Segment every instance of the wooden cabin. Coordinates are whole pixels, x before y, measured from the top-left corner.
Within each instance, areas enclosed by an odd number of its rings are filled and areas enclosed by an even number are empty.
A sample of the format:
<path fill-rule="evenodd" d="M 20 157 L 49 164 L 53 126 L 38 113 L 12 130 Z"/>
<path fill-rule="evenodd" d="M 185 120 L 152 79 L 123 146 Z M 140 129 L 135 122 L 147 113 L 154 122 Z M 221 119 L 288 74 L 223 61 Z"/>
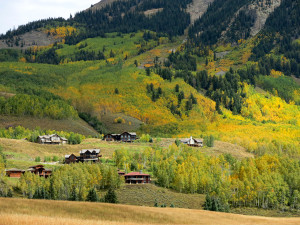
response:
<path fill-rule="evenodd" d="M 203 147 L 203 139 L 195 139 L 191 136 L 190 138 L 181 140 L 180 139 L 181 143 L 182 143 L 192 147 Z"/>
<path fill-rule="evenodd" d="M 67 144 L 68 142 L 68 140 L 67 139 L 56 134 L 51 134 L 53 135 L 48 135 L 38 136 L 37 141 L 38 143 L 43 144 L 56 144 L 58 145 L 63 144 Z"/>
<path fill-rule="evenodd" d="M 132 172 L 125 175 L 124 174 L 125 179 L 125 183 L 128 184 L 144 184 L 151 183 L 151 176 L 149 174 L 145 174 L 141 171 L 139 172 Z"/>
<path fill-rule="evenodd" d="M 18 169 L 12 168 L 14 169 L 5 170 L 6 174 L 6 176 L 11 177 L 18 178 L 22 177 L 20 176 L 25 173 L 25 170 Z"/>
<path fill-rule="evenodd" d="M 26 171 L 33 173 L 37 175 L 42 176 L 46 178 L 50 176 L 51 176 L 52 172 L 52 170 L 50 169 L 43 168 L 45 167 L 42 165 L 38 165 L 34 166 L 28 167 L 30 168 Z"/>
<path fill-rule="evenodd" d="M 136 140 L 137 138 L 137 136 L 135 132 L 123 132 L 120 136 L 120 140 L 123 142 L 132 142 Z"/>
<path fill-rule="evenodd" d="M 100 149 L 84 149 L 86 150 L 81 150 L 80 152 L 80 156 L 78 157 L 77 158 L 79 162 L 99 162 L 100 160 L 99 158 L 103 156 L 101 155 L 100 154 Z"/>
<path fill-rule="evenodd" d="M 103 140 L 108 141 L 120 141 L 120 134 L 106 134 L 103 139 Z"/>
<path fill-rule="evenodd" d="M 76 163 L 77 161 L 77 157 L 73 154 L 69 155 L 65 155 L 65 164 Z"/>

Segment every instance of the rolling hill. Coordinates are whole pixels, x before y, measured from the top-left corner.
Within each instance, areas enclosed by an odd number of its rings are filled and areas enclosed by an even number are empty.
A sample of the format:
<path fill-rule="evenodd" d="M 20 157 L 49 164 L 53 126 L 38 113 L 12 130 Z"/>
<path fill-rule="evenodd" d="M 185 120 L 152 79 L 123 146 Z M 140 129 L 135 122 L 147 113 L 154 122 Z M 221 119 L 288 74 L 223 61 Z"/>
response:
<path fill-rule="evenodd" d="M 218 225 L 229 224 L 259 224 L 264 225 L 271 224 L 273 225 L 278 224 L 299 224 L 299 218 L 274 218 L 251 216 L 238 215 L 226 213 L 222 213 L 197 210 L 163 208 L 155 208 L 121 205 L 94 203 L 72 202 L 57 201 L 37 200 L 11 199 L 1 199 L 0 206 L 3 209 L 0 213 L 3 223 L 9 225 L 17 224 L 22 221 L 23 224 L 73 224 L 110 224 L 114 225 L 123 224 L 130 224 L 134 225 L 143 224 L 214 224 Z M 85 213 L 81 212 L 84 207 Z"/>

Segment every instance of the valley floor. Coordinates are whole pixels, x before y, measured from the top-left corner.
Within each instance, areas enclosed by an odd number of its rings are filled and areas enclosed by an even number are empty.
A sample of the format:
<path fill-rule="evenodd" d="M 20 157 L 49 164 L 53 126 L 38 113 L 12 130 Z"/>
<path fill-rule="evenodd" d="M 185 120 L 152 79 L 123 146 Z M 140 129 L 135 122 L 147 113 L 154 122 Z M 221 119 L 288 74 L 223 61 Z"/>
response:
<path fill-rule="evenodd" d="M 248 216 L 199 210 L 182 209 L 174 208 L 156 208 L 98 203 L 74 202 L 39 200 L 15 199 L 6 199 L 0 198 L 0 210 L 1 225 L 14 225 L 19 224 L 28 225 L 26 224 L 35 225 L 59 225 L 63 224 L 72 225 L 78 224 L 83 225 L 103 225 L 101 224 L 115 225 L 128 224 L 126 225 L 149 224 L 203 224 L 225 225 L 229 224 L 234 225 L 242 225 L 252 224 L 261 225 L 265 224 L 276 225 L 282 224 L 287 225 L 295 225 L 300 223 L 300 218 L 273 218 L 253 216 Z"/>

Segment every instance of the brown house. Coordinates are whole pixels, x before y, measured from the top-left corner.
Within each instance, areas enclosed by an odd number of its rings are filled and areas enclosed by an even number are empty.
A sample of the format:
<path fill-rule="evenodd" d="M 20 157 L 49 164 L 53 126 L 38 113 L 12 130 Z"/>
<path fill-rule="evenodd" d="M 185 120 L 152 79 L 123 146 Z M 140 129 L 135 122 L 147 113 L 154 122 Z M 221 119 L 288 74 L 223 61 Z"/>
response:
<path fill-rule="evenodd" d="M 135 132 L 125 132 L 120 135 L 120 140 L 123 142 L 132 142 L 136 140 L 137 138 L 137 136 Z"/>
<path fill-rule="evenodd" d="M 48 135 L 38 136 L 37 141 L 38 143 L 43 144 L 58 144 L 56 145 L 63 144 L 67 144 L 68 142 L 68 140 L 67 139 L 56 134 L 51 134 L 53 135 Z"/>
<path fill-rule="evenodd" d="M 125 183 L 128 184 L 142 184 L 151 183 L 151 179 L 149 174 L 145 174 L 141 171 L 139 172 L 133 172 L 129 173 L 124 176 L 125 178 Z"/>
<path fill-rule="evenodd" d="M 136 140 L 137 138 L 137 134 L 134 132 L 124 132 L 121 134 L 108 134 L 104 136 L 103 140 L 108 141 L 117 141 L 128 142 L 132 142 Z"/>
<path fill-rule="evenodd" d="M 103 140 L 108 141 L 120 141 L 120 134 L 106 134 L 103 139 Z"/>
<path fill-rule="evenodd" d="M 91 162 L 95 163 L 100 162 L 100 157 L 101 159 L 102 155 L 100 155 L 100 149 L 85 149 L 80 151 L 80 156 L 76 156 L 73 154 L 69 155 L 65 155 L 65 163 L 68 164 L 78 162 Z"/>
<path fill-rule="evenodd" d="M 65 155 L 65 163 L 68 164 L 77 162 L 77 157 L 73 154 L 69 155 Z"/>
<path fill-rule="evenodd" d="M 25 170 L 16 169 L 14 168 L 15 169 L 4 170 L 6 171 L 6 175 L 9 177 L 11 177 L 20 178 L 23 173 L 24 175 L 25 171 Z"/>
<path fill-rule="evenodd" d="M 37 166 L 28 167 L 30 168 L 26 171 L 33 173 L 37 175 L 42 176 L 46 178 L 50 176 L 51 176 L 52 172 L 52 170 L 50 169 L 43 168 L 45 167 L 42 165 L 35 165 Z"/>

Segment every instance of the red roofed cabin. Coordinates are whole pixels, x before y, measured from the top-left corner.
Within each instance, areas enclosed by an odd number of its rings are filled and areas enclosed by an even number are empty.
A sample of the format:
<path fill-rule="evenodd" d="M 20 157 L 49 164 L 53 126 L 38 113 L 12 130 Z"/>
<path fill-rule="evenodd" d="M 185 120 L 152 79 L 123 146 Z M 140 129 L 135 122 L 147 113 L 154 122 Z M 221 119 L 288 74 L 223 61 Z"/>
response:
<path fill-rule="evenodd" d="M 37 166 L 28 167 L 30 168 L 26 171 L 39 175 L 40 176 L 44 176 L 46 178 L 50 176 L 51 176 L 52 172 L 52 170 L 50 169 L 43 168 L 45 167 L 42 165 L 35 165 Z"/>
<path fill-rule="evenodd" d="M 6 170 L 6 175 L 9 177 L 20 178 L 23 173 L 24 175 L 25 171 L 26 170 L 14 169 L 8 169 L 10 170 Z"/>
<path fill-rule="evenodd" d="M 129 173 L 124 176 L 125 178 L 125 183 L 128 184 L 144 184 L 151 183 L 150 175 L 148 174 L 143 174 L 143 172 L 141 171 L 139 172 L 133 172 Z"/>

